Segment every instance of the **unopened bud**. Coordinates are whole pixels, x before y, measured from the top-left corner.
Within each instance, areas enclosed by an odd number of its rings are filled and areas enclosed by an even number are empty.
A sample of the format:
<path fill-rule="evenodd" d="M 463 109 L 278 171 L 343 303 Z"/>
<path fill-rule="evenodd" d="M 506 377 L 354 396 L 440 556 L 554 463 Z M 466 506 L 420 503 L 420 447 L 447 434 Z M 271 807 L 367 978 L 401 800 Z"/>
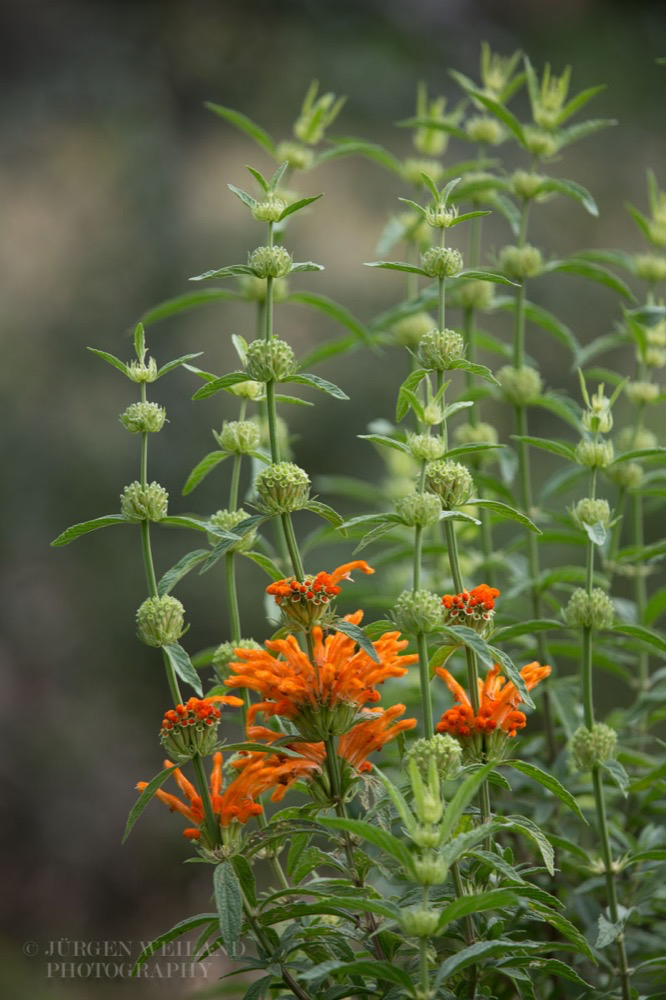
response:
<path fill-rule="evenodd" d="M 414 458 L 419 461 L 425 461 L 429 462 L 439 459 L 444 455 L 446 448 L 444 441 L 439 435 L 423 434 L 413 434 L 409 433 L 407 437 L 407 444 Z M 438 407 L 435 423 L 441 422 L 441 412 Z"/>
<path fill-rule="evenodd" d="M 474 489 L 474 483 L 471 475 L 466 467 L 460 463 L 449 460 L 440 460 L 431 463 L 426 469 L 426 486 L 429 491 L 439 496 L 444 510 L 451 510 L 458 506 L 464 505 L 470 497 Z"/>
<path fill-rule="evenodd" d="M 257 339 L 248 345 L 246 356 L 246 367 L 253 380 L 260 382 L 282 381 L 295 373 L 297 368 L 294 352 L 286 341 L 274 337 L 268 341 Z"/>
<path fill-rule="evenodd" d="M 634 262 L 636 275 L 640 278 L 651 284 L 666 280 L 666 257 L 650 253 L 635 255 Z"/>
<path fill-rule="evenodd" d="M 506 136 L 506 132 L 499 121 L 495 117 L 479 115 L 469 118 L 465 124 L 465 131 L 469 140 L 482 145 L 498 145 L 503 142 Z"/>
<path fill-rule="evenodd" d="M 634 429 L 627 427 L 620 432 L 617 439 L 618 449 L 620 453 L 636 449 L 649 449 L 654 448 L 658 445 L 658 440 L 655 434 L 647 428 L 640 428 Z"/>
<path fill-rule="evenodd" d="M 443 625 L 443 617 L 441 601 L 438 595 L 425 590 L 403 591 L 396 600 L 393 614 L 397 629 L 402 632 L 414 635 L 421 633 L 429 634 Z"/>
<path fill-rule="evenodd" d="M 131 404 L 120 416 L 120 420 L 125 428 L 132 433 L 160 432 L 166 420 L 166 410 L 156 403 L 147 401 Z"/>
<path fill-rule="evenodd" d="M 611 512 L 609 504 L 607 500 L 598 498 L 583 498 L 576 503 L 571 512 L 575 523 L 580 527 L 587 525 L 591 526 L 597 524 L 602 524 L 604 528 L 608 528 L 611 518 Z"/>
<path fill-rule="evenodd" d="M 584 627 L 598 629 L 611 628 L 615 618 L 615 609 L 612 601 L 601 588 L 594 588 L 590 595 L 583 588 L 577 588 L 573 593 L 563 613 L 567 625 L 574 627 Z"/>
<path fill-rule="evenodd" d="M 273 514 L 287 513 L 301 509 L 307 504 L 309 498 L 310 480 L 306 472 L 292 462 L 281 462 L 266 466 L 258 475 L 255 483 L 259 505 L 266 513 Z"/>
<path fill-rule="evenodd" d="M 155 481 L 145 487 L 136 481 L 124 488 L 120 498 L 121 513 L 127 519 L 134 522 L 149 521 L 160 521 L 167 516 L 168 506 L 168 492 L 159 484 Z"/>
<path fill-rule="evenodd" d="M 523 135 L 525 146 L 528 152 L 542 159 L 549 159 L 557 153 L 558 149 L 558 142 L 556 138 L 548 132 L 538 127 L 528 125 L 523 127 Z"/>
<path fill-rule="evenodd" d="M 572 763 L 576 770 L 584 772 L 603 765 L 605 762 L 614 758 L 617 744 L 617 734 L 614 729 L 602 723 L 597 723 L 590 729 L 584 726 L 579 727 L 573 735 L 569 748 Z"/>
<path fill-rule="evenodd" d="M 426 426 L 431 427 L 440 425 L 444 418 L 443 407 L 438 403 L 432 401 L 423 407 L 423 422 Z"/>
<path fill-rule="evenodd" d="M 454 290 L 452 297 L 454 303 L 464 309 L 472 309 L 482 311 L 486 311 L 493 305 L 494 297 L 494 288 L 491 282 L 480 280 L 466 281 Z"/>
<path fill-rule="evenodd" d="M 508 365 L 501 367 L 495 376 L 500 383 L 502 391 L 507 400 L 519 406 L 524 406 L 534 401 L 541 395 L 543 383 L 541 376 L 537 370 L 528 366 L 517 368 Z"/>
<path fill-rule="evenodd" d="M 213 654 L 212 665 L 219 680 L 223 682 L 230 676 L 229 664 L 237 659 L 235 652 L 237 648 L 260 650 L 264 647 L 252 639 L 243 639 L 238 640 L 238 643 L 226 642 L 219 645 Z"/>
<path fill-rule="evenodd" d="M 261 399 L 264 393 L 264 386 L 262 383 L 249 379 L 228 387 L 228 391 L 238 397 L 255 401 Z"/>
<path fill-rule="evenodd" d="M 461 764 L 462 750 L 459 742 L 448 734 L 443 735 L 438 733 L 430 737 L 418 739 L 412 745 L 407 755 L 407 762 L 414 760 L 424 781 L 429 779 L 430 761 L 434 758 L 437 773 L 441 780 L 450 780 L 456 777 L 460 769 Z"/>
<path fill-rule="evenodd" d="M 403 930 L 408 936 L 419 937 L 431 937 L 435 932 L 439 923 L 440 911 L 433 907 L 420 907 L 416 906 L 404 909 L 401 914 L 400 920 Z"/>
<path fill-rule="evenodd" d="M 461 252 L 453 248 L 437 247 L 430 247 L 421 257 L 422 268 L 429 277 L 438 278 L 453 277 L 461 271 L 463 266 L 463 258 Z"/>
<path fill-rule="evenodd" d="M 646 405 L 655 401 L 658 397 L 660 393 L 659 387 L 656 383 L 645 381 L 630 381 L 624 385 L 624 392 L 633 404 L 641 404 Z"/>
<path fill-rule="evenodd" d="M 516 196 L 525 200 L 530 200 L 536 197 L 545 178 L 541 175 L 522 170 L 518 170 L 513 173 L 510 179 L 513 191 Z"/>
<path fill-rule="evenodd" d="M 254 275 L 243 275 L 238 278 L 241 290 L 245 298 L 249 300 L 262 303 L 266 301 L 267 291 L 267 284 L 264 278 L 260 278 Z M 282 301 L 286 298 L 289 292 L 288 282 L 286 278 L 279 278 L 273 280 L 273 287 L 272 294 L 274 303 Z"/>
<path fill-rule="evenodd" d="M 535 277 L 542 273 L 543 267 L 543 258 L 540 250 L 528 243 L 521 247 L 508 245 L 501 249 L 499 256 L 499 266 L 501 270 L 507 277 L 521 281 L 530 278 Z"/>
<path fill-rule="evenodd" d="M 286 207 L 285 203 L 282 199 L 278 198 L 273 195 L 269 195 L 264 200 L 256 203 L 252 209 L 252 215 L 258 221 L 273 223 L 279 221 L 280 216 Z"/>
<path fill-rule="evenodd" d="M 249 256 L 248 263 L 258 278 L 278 278 L 286 276 L 290 271 L 292 263 L 292 257 L 283 246 L 264 246 L 256 248 Z"/>
<path fill-rule="evenodd" d="M 419 343 L 418 356 L 420 362 L 425 368 L 438 371 L 448 370 L 452 363 L 463 358 L 465 351 L 465 345 L 463 337 L 455 331 L 448 329 L 441 331 L 434 329 L 424 335 Z"/>
<path fill-rule="evenodd" d="M 142 642 L 150 646 L 159 647 L 178 643 L 185 630 L 184 625 L 184 608 L 180 601 L 170 595 L 165 595 L 161 597 L 151 597 L 145 600 L 139 608 L 136 617 L 138 635 Z"/>
<path fill-rule="evenodd" d="M 158 371 L 156 362 L 154 358 L 149 357 L 147 361 L 141 362 L 134 360 L 130 361 L 127 366 L 128 375 L 131 380 L 137 383 L 149 383 L 155 381 Z"/>
<path fill-rule="evenodd" d="M 403 176 L 405 180 L 414 185 L 422 185 L 423 181 L 422 174 L 427 174 L 436 185 L 443 179 L 444 173 L 444 167 L 439 161 L 430 159 L 412 158 L 407 158 L 403 164 Z"/>
<path fill-rule="evenodd" d="M 259 446 L 261 434 L 259 425 L 254 421 L 225 421 L 221 433 L 215 436 L 222 449 L 228 452 L 238 454 L 248 454 L 256 450 Z"/>
<path fill-rule="evenodd" d="M 611 441 L 603 441 L 581 440 L 576 448 L 576 460 L 580 465 L 591 468 L 605 468 L 613 461 L 614 455 L 614 449 Z"/>
<path fill-rule="evenodd" d="M 613 421 L 610 399 L 604 395 L 601 385 L 597 392 L 590 397 L 588 407 L 584 412 L 582 416 L 582 424 L 585 429 L 593 433 L 601 433 L 606 434 L 612 429 Z"/>
<path fill-rule="evenodd" d="M 458 209 L 454 206 L 449 206 L 439 202 L 429 205 L 426 209 L 426 221 L 430 227 L 444 229 L 450 227 L 454 222 L 458 214 Z"/>
<path fill-rule="evenodd" d="M 647 344 L 650 346 L 666 348 L 666 320 L 660 320 L 658 323 L 645 329 L 645 335 Z"/>
<path fill-rule="evenodd" d="M 401 345 L 412 348 L 417 348 L 425 334 L 432 330 L 435 324 L 431 316 L 426 312 L 417 312 L 408 316 L 394 324 L 392 331 L 396 341 Z"/>
<path fill-rule="evenodd" d="M 250 516 L 246 511 L 241 508 L 236 510 L 221 509 L 210 517 L 209 522 L 211 526 L 232 533 L 236 527 Z M 227 552 L 245 552 L 251 550 L 256 539 L 256 529 L 252 529 L 236 542 L 231 545 Z M 220 539 L 211 531 L 208 538 L 214 546 Z"/>
<path fill-rule="evenodd" d="M 276 160 L 281 163 L 288 162 L 290 169 L 306 171 L 313 165 L 314 153 L 306 147 L 294 142 L 288 141 L 284 141 L 279 144 L 276 150 Z"/>
<path fill-rule="evenodd" d="M 607 476 L 617 485 L 623 489 L 628 490 L 634 490 L 639 488 L 642 484 L 644 475 L 642 466 L 636 462 L 623 462 L 609 466 L 606 471 Z"/>
<path fill-rule="evenodd" d="M 658 347 L 648 346 L 645 351 L 644 357 L 645 363 L 649 368 L 663 368 L 666 364 L 666 351 Z"/>
<path fill-rule="evenodd" d="M 425 493 L 413 492 L 401 498 L 396 504 L 396 511 L 406 525 L 411 527 L 418 526 L 424 527 L 438 522 L 442 510 L 440 498 L 431 493 Z"/>
<path fill-rule="evenodd" d="M 483 444 L 496 445 L 498 442 L 498 434 L 495 427 L 485 422 L 480 422 L 476 424 L 467 423 L 460 425 L 454 430 L 454 437 L 457 443 L 461 445 L 474 444 Z M 486 452 L 481 452 L 477 460 L 483 463 L 493 462 L 494 458 L 494 451 L 488 451 Z"/>
<path fill-rule="evenodd" d="M 412 861 L 415 875 L 415 881 L 421 885 L 440 885 L 445 882 L 449 871 L 449 867 L 444 860 L 436 855 L 430 854 L 426 854 L 421 857 L 414 857 Z"/>

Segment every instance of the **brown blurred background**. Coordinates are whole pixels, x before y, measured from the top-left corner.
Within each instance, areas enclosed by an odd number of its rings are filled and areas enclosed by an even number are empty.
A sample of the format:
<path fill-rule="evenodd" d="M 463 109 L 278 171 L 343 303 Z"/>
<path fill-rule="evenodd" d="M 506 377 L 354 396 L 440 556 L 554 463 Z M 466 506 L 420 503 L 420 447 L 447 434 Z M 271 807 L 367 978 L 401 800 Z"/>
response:
<path fill-rule="evenodd" d="M 0 205 L 0 276 L 3 509 L 1 775 L 2 823 L 0 977 L 7 998 L 178 997 L 216 981 L 218 964 L 189 982 L 178 968 L 163 979 L 128 980 L 112 970 L 100 978 L 49 976 L 45 950 L 60 939 L 72 962 L 72 941 L 109 942 L 106 961 L 126 961 L 122 954 L 189 914 L 209 909 L 207 870 L 180 864 L 191 853 L 177 821 L 156 805 L 147 810 L 125 848 L 119 844 L 135 781 L 156 774 L 162 757 L 154 735 L 166 698 L 159 658 L 136 641 L 132 615 L 145 594 L 138 539 L 127 529 L 99 532 L 61 551 L 48 544 L 69 523 L 117 511 L 120 488 L 138 474 L 138 446 L 116 418 L 135 397 L 132 385 L 85 350 L 88 344 L 130 359 L 130 330 L 148 306 L 188 289 L 189 275 L 243 259 L 261 237 L 226 182 L 247 186 L 245 162 L 269 170 L 268 157 L 202 106 L 206 99 L 243 110 L 279 138 L 286 138 L 311 78 L 349 99 L 332 132 L 381 141 L 400 156 L 409 152 L 409 135 L 392 124 L 412 114 L 417 80 L 454 101 L 460 96 L 446 69 L 454 67 L 477 79 L 481 39 L 505 54 L 521 47 L 539 69 L 548 60 L 556 73 L 573 63 L 573 91 L 605 81 L 609 88 L 590 106 L 593 117 L 618 117 L 620 125 L 572 147 L 556 171 L 591 188 L 601 208 L 598 221 L 570 202 L 557 201 L 536 213 L 533 240 L 560 255 L 586 246 L 641 247 L 623 203 L 646 207 L 645 167 L 652 166 L 666 187 L 664 110 L 666 37 L 663 5 L 644 2 L 477 0 L 286 0 L 282 3 L 199 0 L 24 0 L 0 8 Z M 364 270 L 396 196 L 407 193 L 396 179 L 367 161 L 348 159 L 325 165 L 307 179 L 305 194 L 326 193 L 312 212 L 293 221 L 288 240 L 296 258 L 324 263 L 322 275 L 304 275 L 292 286 L 336 297 L 364 321 L 399 298 L 403 286 L 397 276 Z M 352 399 L 347 405 L 319 396 L 315 410 L 290 410 L 297 460 L 313 474 L 379 474 L 380 463 L 356 437 L 374 416 L 390 416 L 405 363 L 394 351 L 378 361 L 362 353 L 317 369 L 343 386 Z M 231 400 L 193 404 L 193 378 L 181 370 L 156 385 L 153 398 L 166 405 L 170 424 L 152 445 L 150 473 L 172 494 L 172 512 L 223 506 L 214 476 L 191 502 L 178 499 L 183 481 L 196 459 L 214 446 L 209 429 L 236 412 Z M 160 363 L 189 351 L 203 350 L 202 367 L 221 373 L 235 366 L 229 333 L 254 336 L 249 307 L 210 306 L 151 328 L 148 343 Z M 541 302 L 568 321 L 582 342 L 609 330 L 619 311 L 615 296 L 575 280 L 545 285 Z M 226 639 L 222 581 L 211 574 L 205 589 L 194 579 L 180 589 L 193 626 L 186 645 L 192 650 Z M 331 323 L 293 308 L 278 313 L 277 329 L 300 353 L 338 332 Z M 262 575 L 247 566 L 241 572 L 244 630 L 263 638 Z M 529 349 L 547 368 L 548 384 L 573 389 L 569 358 L 536 338 Z M 176 532 L 161 532 L 155 546 L 160 570 L 199 543 Z M 501 220 L 486 229 L 490 248 L 510 240 Z"/>

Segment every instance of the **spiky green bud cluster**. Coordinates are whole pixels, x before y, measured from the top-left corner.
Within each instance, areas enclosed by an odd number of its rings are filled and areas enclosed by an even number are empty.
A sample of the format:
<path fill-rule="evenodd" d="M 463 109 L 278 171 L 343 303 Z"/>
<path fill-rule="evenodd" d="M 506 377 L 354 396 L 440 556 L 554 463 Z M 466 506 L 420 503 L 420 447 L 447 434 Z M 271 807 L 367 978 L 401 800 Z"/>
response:
<path fill-rule="evenodd" d="M 498 443 L 498 433 L 495 427 L 485 422 L 480 422 L 477 424 L 468 423 L 460 425 L 454 430 L 454 437 L 457 443 L 462 445 L 473 444 L 485 444 L 494 445 Z M 481 463 L 488 463 L 494 461 L 494 451 L 482 452 L 479 456 Z"/>
<path fill-rule="evenodd" d="M 639 428 L 635 429 L 627 427 L 620 432 L 617 438 L 617 442 L 620 453 L 636 449 L 649 449 L 657 446 L 658 440 L 655 434 L 647 428 Z"/>
<path fill-rule="evenodd" d="M 488 310 L 493 304 L 495 291 L 492 283 L 481 280 L 471 280 L 465 282 L 455 289 L 452 295 L 452 299 L 454 303 L 464 309 L 472 309 L 482 311 Z"/>
<path fill-rule="evenodd" d="M 258 422 L 251 421 L 225 421 L 221 433 L 215 436 L 222 449 L 228 452 L 238 454 L 248 454 L 256 450 L 260 444 L 261 430 Z"/>
<path fill-rule="evenodd" d="M 666 348 L 666 320 L 660 320 L 659 322 L 652 326 L 646 328 L 645 333 L 646 341 L 648 345 L 656 347 Z"/>
<path fill-rule="evenodd" d="M 500 383 L 502 391 L 506 399 L 516 405 L 525 406 L 537 399 L 541 394 L 543 383 L 540 373 L 532 367 L 524 366 L 517 368 L 508 365 L 500 368 L 495 377 Z"/>
<path fill-rule="evenodd" d="M 577 588 L 573 593 L 563 613 L 567 625 L 574 627 L 584 627 L 598 629 L 611 628 L 615 618 L 615 609 L 612 601 L 606 593 L 600 588 L 594 588 L 590 595 L 583 588 Z"/>
<path fill-rule="evenodd" d="M 432 401 L 423 407 L 423 414 L 422 421 L 426 426 L 433 427 L 441 424 L 444 418 L 443 406 L 436 402 Z"/>
<path fill-rule="evenodd" d="M 634 264 L 636 275 L 640 278 L 651 284 L 666 280 L 666 257 L 660 255 L 649 253 L 636 255 L 634 258 Z"/>
<path fill-rule="evenodd" d="M 252 216 L 258 221 L 273 223 L 279 221 L 281 215 L 286 207 L 286 203 L 282 199 L 272 195 L 267 195 L 265 199 L 255 204 L 252 209 Z"/>
<path fill-rule="evenodd" d="M 502 272 L 509 278 L 521 281 L 538 276 L 543 271 L 543 258 L 540 250 L 529 243 L 521 247 L 511 245 L 503 247 L 499 255 L 499 266 Z"/>
<path fill-rule="evenodd" d="M 433 736 L 416 740 L 412 745 L 406 756 L 407 763 L 414 759 L 423 778 L 428 779 L 431 758 L 435 760 L 436 770 L 442 780 L 451 780 L 457 776 L 461 766 L 462 750 L 459 742 L 448 734 L 437 734 Z"/>
<path fill-rule="evenodd" d="M 625 384 L 624 391 L 631 402 L 635 404 L 649 404 L 654 402 L 658 397 L 660 392 L 659 387 L 656 383 L 645 381 L 630 381 Z"/>
<path fill-rule="evenodd" d="M 235 510 L 223 509 L 219 510 L 210 517 L 209 522 L 213 527 L 232 533 L 236 527 L 250 516 L 244 509 L 240 508 Z M 227 551 L 232 552 L 245 552 L 251 550 L 256 539 L 256 530 L 252 529 L 244 535 L 242 539 L 232 545 Z M 209 535 L 211 544 L 215 544 L 221 540 L 212 532 Z"/>
<path fill-rule="evenodd" d="M 645 351 L 644 357 L 645 363 L 649 368 L 663 368 L 666 364 L 666 351 L 656 347 L 648 346 Z"/>
<path fill-rule="evenodd" d="M 253 380 L 260 382 L 280 381 L 294 374 L 297 369 L 297 364 L 293 350 L 286 341 L 274 337 L 268 341 L 257 339 L 248 345 L 246 356 L 246 367 Z"/>
<path fill-rule="evenodd" d="M 168 508 L 168 493 L 161 485 L 154 481 L 144 488 L 139 481 L 135 481 L 124 488 L 120 498 L 121 513 L 127 519 L 134 522 L 149 521 L 159 522 L 167 516 Z"/>
<path fill-rule="evenodd" d="M 444 178 L 444 168 L 441 162 L 432 159 L 422 158 L 407 158 L 403 164 L 403 178 L 411 184 L 419 186 L 423 184 L 423 179 L 421 175 L 424 173 L 432 179 L 436 185 Z"/>
<path fill-rule="evenodd" d="M 426 312 L 416 312 L 395 323 L 392 328 L 392 332 L 396 342 L 403 346 L 411 348 L 417 348 L 425 334 L 432 330 L 435 325 L 433 318 Z"/>
<path fill-rule="evenodd" d="M 434 329 L 427 332 L 421 339 L 418 350 L 418 358 L 423 367 L 431 370 L 442 371 L 447 370 L 452 363 L 463 358 L 465 351 L 465 345 L 463 337 L 458 332 L 448 329 L 441 331 Z"/>
<path fill-rule="evenodd" d="M 538 193 L 541 185 L 545 178 L 541 175 L 523 170 L 517 170 L 511 176 L 510 181 L 513 192 L 517 197 L 527 200 L 533 199 Z"/>
<path fill-rule="evenodd" d="M 127 372 L 128 376 L 133 382 L 140 383 L 152 383 L 157 377 L 158 370 L 156 360 L 150 356 L 147 361 L 141 362 L 137 360 L 130 361 L 127 366 Z"/>
<path fill-rule="evenodd" d="M 421 266 L 428 276 L 434 278 L 443 278 L 456 276 L 463 268 L 463 256 L 457 249 L 442 247 L 431 247 L 421 255 Z"/>
<path fill-rule="evenodd" d="M 429 491 L 439 496 L 444 510 L 451 510 L 458 506 L 464 505 L 471 496 L 474 489 L 474 483 L 471 475 L 466 467 L 460 463 L 449 460 L 440 460 L 431 463 L 426 469 L 426 486 Z"/>
<path fill-rule="evenodd" d="M 283 246 L 260 246 L 249 255 L 248 260 L 249 265 L 259 278 L 278 278 L 286 276 L 290 271 L 292 263 L 292 257 Z"/>
<path fill-rule="evenodd" d="M 229 664 L 236 659 L 235 650 L 238 648 L 259 650 L 263 648 L 260 644 L 253 640 L 243 638 L 237 643 L 229 642 L 225 642 L 219 645 L 213 654 L 212 663 L 213 667 L 218 678 L 222 682 L 230 676 Z"/>
<path fill-rule="evenodd" d="M 642 485 L 644 474 L 642 466 L 636 462 L 623 462 L 608 467 L 606 471 L 607 476 L 617 485 L 626 490 L 633 490 L 637 489 Z"/>
<path fill-rule="evenodd" d="M 413 434 L 409 433 L 407 436 L 407 444 L 410 449 L 412 456 L 418 461 L 425 461 L 430 462 L 439 459 L 445 454 L 446 448 L 445 443 L 439 435 L 423 434 Z M 439 419 L 435 421 L 438 423 L 441 419 L 441 413 L 438 412 Z"/>
<path fill-rule="evenodd" d="M 439 228 L 444 229 L 450 227 L 454 222 L 458 214 L 458 209 L 454 206 L 450 206 L 437 202 L 426 207 L 426 214 L 425 218 L 428 225 L 434 228 Z"/>
<path fill-rule="evenodd" d="M 421 937 L 428 938 L 434 934 L 439 922 L 440 912 L 436 907 L 415 906 L 406 908 L 401 912 L 400 921 L 404 933 L 412 937 Z"/>
<path fill-rule="evenodd" d="M 585 772 L 602 765 L 607 761 L 614 758 L 617 744 L 617 734 L 615 730 L 603 723 L 597 723 L 590 729 L 584 726 L 578 728 L 571 739 L 569 747 L 571 762 L 576 770 Z"/>
<path fill-rule="evenodd" d="M 554 156 L 558 151 L 559 146 L 556 137 L 541 127 L 528 125 L 523 127 L 523 136 L 525 148 L 533 155 L 543 159 L 548 159 Z"/>
<path fill-rule="evenodd" d="M 506 132 L 499 121 L 495 118 L 490 116 L 480 115 L 469 118 L 465 124 L 465 131 L 469 140 L 482 145 L 498 145 L 503 142 L 506 136 Z"/>
<path fill-rule="evenodd" d="M 134 433 L 159 432 L 162 428 L 166 420 L 166 410 L 156 403 L 147 401 L 131 404 L 120 416 L 120 421 L 129 432 Z"/>
<path fill-rule="evenodd" d="M 313 151 L 297 143 L 290 141 L 284 141 L 278 144 L 276 151 L 276 158 L 278 162 L 282 163 L 286 161 L 291 169 L 305 171 L 311 168 L 314 160 L 314 155 Z"/>
<path fill-rule="evenodd" d="M 267 513 L 274 514 L 286 513 L 302 509 L 307 503 L 309 498 L 310 482 L 309 477 L 305 471 L 293 463 L 287 462 L 281 462 L 266 466 L 258 475 L 255 483 L 259 507 Z"/>
<path fill-rule="evenodd" d="M 264 386 L 262 383 L 249 379 L 228 387 L 228 391 L 236 396 L 254 401 L 261 399 L 264 394 Z"/>
<path fill-rule="evenodd" d="M 137 611 L 136 618 L 138 635 L 141 641 L 150 646 L 159 647 L 178 643 L 185 630 L 184 623 L 184 608 L 181 602 L 169 594 L 161 597 L 150 597 L 143 602 Z"/>
<path fill-rule="evenodd" d="M 605 468 L 610 465 L 614 458 L 614 449 L 611 440 L 601 441 L 581 440 L 576 448 L 576 459 L 579 464 L 585 467 L 594 468 Z"/>
<path fill-rule="evenodd" d="M 420 856 L 414 856 L 412 861 L 416 883 L 422 885 L 440 885 L 445 882 L 448 874 L 449 868 L 444 859 L 437 855 L 430 852 L 428 852 Z"/>
<path fill-rule="evenodd" d="M 580 527 L 587 525 L 601 524 L 607 529 L 611 520 L 611 510 L 607 500 L 599 498 L 583 498 L 576 503 L 571 512 L 575 523 Z"/>
<path fill-rule="evenodd" d="M 396 504 L 396 511 L 406 525 L 412 527 L 417 525 L 423 527 L 434 524 L 439 520 L 442 508 L 440 498 L 431 493 L 425 493 L 413 492 L 401 498 Z"/>
<path fill-rule="evenodd" d="M 429 634 L 443 625 L 443 616 L 441 599 L 438 595 L 425 590 L 411 591 L 404 590 L 399 596 L 394 606 L 393 615 L 397 627 L 399 631 L 414 635 L 421 633 Z"/>

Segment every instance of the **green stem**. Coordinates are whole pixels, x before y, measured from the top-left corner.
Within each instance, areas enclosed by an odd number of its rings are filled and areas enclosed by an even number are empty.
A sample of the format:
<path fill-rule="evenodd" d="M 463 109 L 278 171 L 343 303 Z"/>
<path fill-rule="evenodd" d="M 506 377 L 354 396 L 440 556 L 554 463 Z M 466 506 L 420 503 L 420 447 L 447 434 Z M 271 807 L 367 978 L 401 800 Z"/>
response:
<path fill-rule="evenodd" d="M 272 462 L 276 463 L 280 462 L 280 453 L 277 432 L 277 419 L 274 382 L 270 381 L 265 384 L 266 392 L 267 416 L 268 420 L 271 457 Z"/>
<path fill-rule="evenodd" d="M 231 641 L 236 645 L 241 641 L 241 625 L 237 593 L 235 574 L 235 553 L 229 551 L 225 556 L 225 564 L 230 627 Z"/>
<path fill-rule="evenodd" d="M 295 577 L 301 582 L 305 577 L 304 569 L 293 527 L 290 514 L 284 512 L 281 516 L 281 520 L 283 527 Z"/>
<path fill-rule="evenodd" d="M 234 511 L 237 509 L 240 477 L 242 458 L 242 454 L 235 454 L 233 462 L 232 475 L 230 488 L 229 503 L 229 510 Z"/>
<path fill-rule="evenodd" d="M 647 602 L 647 592 L 646 581 L 643 571 L 644 566 L 641 562 L 635 566 L 634 589 L 634 595 L 637 612 L 637 620 L 640 626 L 645 623 L 645 610 Z M 632 525 L 633 535 L 632 544 L 639 548 L 643 548 L 644 542 L 643 505 L 642 498 L 638 493 L 631 497 L 632 509 Z M 638 659 L 638 678 L 641 691 L 645 691 L 649 686 L 649 658 L 646 652 L 641 649 Z"/>
<path fill-rule="evenodd" d="M 195 774 L 195 778 L 204 809 L 205 821 L 211 843 L 216 846 L 220 845 L 222 841 L 220 827 L 213 810 L 208 783 L 204 770 L 200 754 L 195 754 L 192 759 L 192 763 Z"/>
<path fill-rule="evenodd" d="M 438 277 L 438 330 L 442 332 L 445 328 L 445 277 Z"/>
<path fill-rule="evenodd" d="M 413 577 L 413 591 L 415 592 L 421 589 L 421 575 L 422 547 L 423 527 L 420 525 L 416 525 L 414 531 L 415 531 L 414 542 Z"/>
<path fill-rule="evenodd" d="M 426 637 L 423 632 L 418 632 L 416 637 L 419 660 L 419 673 L 422 707 L 423 705 L 424 727 L 426 736 L 429 740 L 434 734 L 434 725 L 430 683 L 430 672 Z"/>

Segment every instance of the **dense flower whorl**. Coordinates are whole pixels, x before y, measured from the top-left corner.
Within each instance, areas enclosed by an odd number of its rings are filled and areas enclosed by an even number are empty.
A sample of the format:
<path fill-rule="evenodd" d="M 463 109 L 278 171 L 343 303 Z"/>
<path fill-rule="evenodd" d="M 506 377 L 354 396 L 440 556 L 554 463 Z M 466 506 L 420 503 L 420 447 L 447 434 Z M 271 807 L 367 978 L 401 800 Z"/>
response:
<path fill-rule="evenodd" d="M 326 616 L 331 602 L 341 591 L 339 584 L 342 580 L 351 580 L 351 571 L 359 570 L 367 575 L 375 572 L 363 559 L 341 565 L 331 573 L 322 571 L 314 576 L 308 573 L 301 582 L 293 577 L 278 580 L 267 587 L 265 592 L 274 597 L 275 602 L 280 608 L 287 624 L 298 629 L 309 629 Z"/>
<path fill-rule="evenodd" d="M 492 628 L 492 622 L 494 617 L 495 599 L 499 596 L 500 591 L 485 584 L 481 584 L 470 590 L 454 595 L 447 594 L 442 597 L 441 602 L 447 612 L 446 619 L 449 625 L 465 625 L 484 635 L 488 634 Z"/>
<path fill-rule="evenodd" d="M 361 649 L 357 650 L 355 641 L 342 632 L 334 632 L 324 639 L 320 626 L 312 629 L 314 648 L 314 663 L 300 648 L 295 636 L 265 642 L 266 649 L 260 651 L 237 648 L 238 661 L 230 663 L 231 676 L 224 682 L 230 687 L 245 687 L 258 693 L 263 700 L 250 706 L 247 722 L 252 723 L 260 712 L 267 716 L 277 715 L 290 719 L 307 739 L 319 740 L 348 731 L 357 720 L 358 712 L 368 703 L 378 702 L 380 695 L 376 687 L 390 677 L 400 677 L 406 673 L 408 665 L 418 661 L 418 655 L 400 655 L 408 644 L 397 631 L 386 632 L 373 644 L 378 662 Z M 357 624 L 362 620 L 362 611 L 344 617 L 346 621 Z"/>
<path fill-rule="evenodd" d="M 232 696 L 218 696 L 200 699 L 195 697 L 190 698 L 185 705 L 179 704 L 165 713 L 160 730 L 160 741 L 165 750 L 177 761 L 182 762 L 191 759 L 194 755 L 207 756 L 213 752 L 217 741 L 217 735 L 221 714 L 218 705 L 223 704 L 239 707 L 243 704 L 242 699 Z"/>

